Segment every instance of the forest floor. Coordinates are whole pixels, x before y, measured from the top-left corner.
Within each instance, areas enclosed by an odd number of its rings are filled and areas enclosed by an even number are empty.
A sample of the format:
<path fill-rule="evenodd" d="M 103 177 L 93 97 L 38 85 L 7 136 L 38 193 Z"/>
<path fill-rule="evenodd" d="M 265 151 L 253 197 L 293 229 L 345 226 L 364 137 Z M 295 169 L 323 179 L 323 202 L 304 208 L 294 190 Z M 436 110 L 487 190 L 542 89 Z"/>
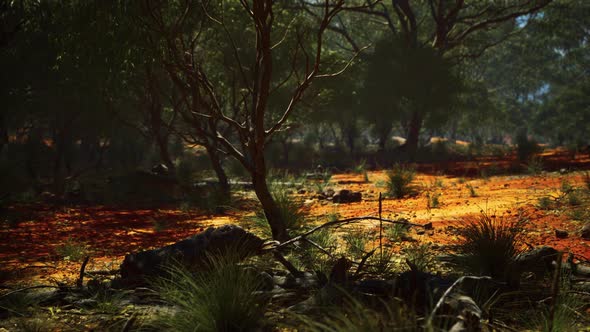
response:
<path fill-rule="evenodd" d="M 551 170 L 539 174 L 493 175 L 488 174 L 508 169 L 514 165 L 514 161 L 492 160 L 436 165 L 417 165 L 417 173 L 413 183 L 415 194 L 402 199 L 386 198 L 382 199 L 382 218 L 403 219 L 419 224 L 432 223 L 434 230 L 428 231 L 411 230 L 404 240 L 394 245 L 394 250 L 403 250 L 404 246 L 424 243 L 433 254 L 448 254 L 451 245 L 458 243 L 457 229 L 484 213 L 491 217 L 523 222 L 526 229 L 524 242 L 526 246 L 546 245 L 575 254 L 576 260 L 588 262 L 590 258 L 590 240 L 583 239 L 580 234 L 581 227 L 590 221 L 590 210 L 587 203 L 571 201 L 571 193 L 588 189 L 586 170 L 590 165 L 590 156 L 582 155 L 565 165 L 569 170 L 559 170 L 564 164 L 554 155 L 548 155 L 544 165 L 551 165 Z M 232 207 L 219 214 L 212 214 L 193 209 L 182 209 L 177 206 L 154 208 L 128 208 L 100 206 L 56 206 L 45 204 L 16 205 L 9 208 L 10 222 L 3 221 L 0 228 L 0 286 L 14 288 L 36 285 L 74 285 L 79 277 L 81 262 L 86 256 L 91 257 L 84 271 L 91 273 L 116 273 L 125 255 L 132 252 L 161 247 L 191 236 L 211 226 L 233 223 L 255 232 L 260 232 L 249 219 L 258 208 L 253 192 L 237 190 L 232 201 Z M 321 184 L 322 191 L 346 189 L 362 193 L 362 202 L 337 204 L 316 193 L 320 186 L 312 180 L 303 180 L 288 189 L 292 196 L 300 202 L 310 225 L 318 225 L 329 219 L 339 219 L 364 216 L 378 216 L 379 193 L 386 194 L 387 170 L 334 174 L 327 183 Z M 41 321 L 51 317 L 61 321 L 71 319 L 75 326 L 97 326 L 99 317 L 68 315 L 56 313 L 50 308 Z M 336 230 L 345 233 L 351 227 L 372 234 L 373 243 L 380 224 L 375 221 L 364 221 Z M 567 237 L 557 238 L 555 229 L 567 232 Z M 126 321 L 131 314 L 118 312 Z M 452 170 L 451 175 L 445 175 L 440 169 Z M 431 197 L 438 197 L 435 205 Z"/>
<path fill-rule="evenodd" d="M 45 204 L 12 206 L 8 212 L 19 216 L 18 220 L 2 224 L 0 231 L 0 284 L 73 283 L 78 277 L 81 258 L 88 255 L 90 259 L 86 271 L 115 271 L 127 253 L 164 246 L 195 234 L 210 226 L 234 223 L 248 228 L 252 225 L 245 221 L 256 205 L 252 192 L 242 192 L 235 201 L 234 207 L 223 214 L 215 215 L 175 207 L 151 209 L 134 209 L 99 206 L 79 206 L 57 207 Z M 562 200 L 564 187 L 585 188 L 585 173 L 581 171 L 567 172 L 545 172 L 535 175 L 506 175 L 465 177 L 454 175 L 442 175 L 433 165 L 420 165 L 414 183 L 416 194 L 402 199 L 384 198 L 382 217 L 393 219 L 404 218 L 414 223 L 433 223 L 434 231 L 409 233 L 412 242 L 430 244 L 432 250 L 444 252 L 446 245 L 455 243 L 458 239 L 454 230 L 482 213 L 498 218 L 525 220 L 526 242 L 529 246 L 544 245 L 575 253 L 579 257 L 590 261 L 590 241 L 582 239 L 579 232 L 583 224 L 589 220 L 588 207 L 584 205 L 555 208 L 539 205 L 544 196 L 551 202 Z M 353 190 L 361 192 L 363 199 L 359 203 L 336 204 L 328 200 L 318 198 L 312 183 L 292 190 L 294 196 L 300 199 L 311 223 L 322 223 L 328 215 L 340 218 L 378 215 L 378 197 L 380 192 L 386 193 L 387 171 L 369 171 L 361 173 L 334 174 L 324 188 Z M 473 169 L 482 169 L 487 161 L 442 165 L 456 174 L 471 174 Z M 587 167 L 590 162 L 588 155 L 582 155 L 575 158 L 576 167 Z M 378 222 L 368 221 L 359 225 L 373 232 L 378 229 Z M 491 162 L 496 168 L 506 168 L 512 162 L 495 160 Z M 556 238 L 555 229 L 567 231 L 568 237 Z M 548 158 L 545 165 L 560 166 L 559 162 Z M 437 206 L 431 202 L 435 195 L 438 199 Z"/>

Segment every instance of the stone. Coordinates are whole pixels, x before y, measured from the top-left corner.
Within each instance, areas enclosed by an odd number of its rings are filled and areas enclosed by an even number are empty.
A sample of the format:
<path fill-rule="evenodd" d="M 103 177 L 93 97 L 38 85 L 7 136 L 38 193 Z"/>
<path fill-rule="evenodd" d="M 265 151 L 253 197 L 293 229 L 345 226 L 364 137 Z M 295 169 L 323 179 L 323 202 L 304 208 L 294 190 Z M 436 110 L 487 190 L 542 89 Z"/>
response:
<path fill-rule="evenodd" d="M 354 192 L 349 190 L 343 189 L 336 192 L 332 198 L 332 199 L 334 203 L 346 203 L 361 202 L 362 200 L 362 194 L 359 192 Z"/>
<path fill-rule="evenodd" d="M 567 231 L 558 229 L 555 229 L 555 234 L 556 238 L 562 239 L 567 238 L 569 234 L 568 233 Z"/>
<path fill-rule="evenodd" d="M 590 223 L 586 223 L 581 229 L 581 237 L 586 240 L 590 240 Z"/>
<path fill-rule="evenodd" d="M 264 241 L 255 235 L 235 225 L 224 225 L 216 228 L 211 227 L 204 231 L 189 238 L 161 248 L 134 253 L 126 255 L 120 269 L 121 278 L 119 281 L 123 286 L 144 284 L 147 279 L 165 274 L 165 268 L 168 263 L 176 262 L 193 270 L 204 269 L 209 256 L 234 249 L 236 253 L 243 257 L 253 254 L 261 249 Z"/>

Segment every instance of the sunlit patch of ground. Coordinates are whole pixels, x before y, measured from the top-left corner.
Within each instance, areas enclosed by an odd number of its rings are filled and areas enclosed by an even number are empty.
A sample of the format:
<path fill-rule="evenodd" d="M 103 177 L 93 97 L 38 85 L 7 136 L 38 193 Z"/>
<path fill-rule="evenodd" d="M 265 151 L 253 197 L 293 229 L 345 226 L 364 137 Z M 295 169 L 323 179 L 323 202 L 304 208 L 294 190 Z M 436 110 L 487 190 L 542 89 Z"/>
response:
<path fill-rule="evenodd" d="M 210 215 L 195 211 L 182 211 L 176 207 L 153 209 L 131 209 L 96 206 L 61 207 L 41 206 L 14 206 L 11 211 L 24 216 L 17 222 L 0 227 L 0 283 L 53 281 L 72 282 L 78 277 L 81 258 L 68 257 L 64 245 L 70 245 L 69 251 L 82 251 L 91 258 L 86 271 L 115 271 L 126 253 L 164 246 L 195 234 L 209 227 L 230 223 L 244 224 L 245 217 L 253 214 L 253 204 L 250 202 L 224 214 Z M 437 172 L 419 172 L 414 182 L 417 195 L 402 199 L 384 198 L 383 203 L 383 217 L 392 219 L 405 218 L 411 222 L 421 224 L 432 222 L 435 231 L 418 235 L 414 230 L 409 234 L 420 243 L 430 243 L 440 248 L 458 241 L 455 230 L 484 212 L 493 217 L 513 220 L 526 219 L 526 242 L 532 246 L 546 244 L 590 259 L 590 241 L 583 240 L 578 233 L 583 221 L 575 221 L 568 213 L 568 209 L 541 210 L 537 206 L 540 197 L 559 197 L 563 181 L 580 188 L 585 186 L 582 172 L 567 173 L 551 172 L 538 175 L 512 175 L 473 177 L 432 175 Z M 334 174 L 327 187 L 335 189 L 348 189 L 362 192 L 363 202 L 340 205 L 315 198 L 313 182 L 308 184 L 306 193 L 296 195 L 309 210 L 309 222 L 316 225 L 325 222 L 327 217 L 340 218 L 378 215 L 378 193 L 386 193 L 387 171 L 370 171 L 365 174 Z M 378 222 L 368 221 L 359 224 L 373 233 L 377 230 Z M 454 165 L 464 170 L 483 165 L 480 161 Z M 439 206 L 433 207 L 428 205 L 428 196 L 438 195 Z M 555 229 L 566 230 L 570 235 L 563 239 L 556 238 Z M 587 166 L 588 156 L 580 156 L 572 161 Z M 339 233 L 346 232 L 348 228 L 342 228 Z M 556 157 L 548 154 L 549 161 Z M 398 246 L 403 247 L 407 243 L 401 242 Z"/>

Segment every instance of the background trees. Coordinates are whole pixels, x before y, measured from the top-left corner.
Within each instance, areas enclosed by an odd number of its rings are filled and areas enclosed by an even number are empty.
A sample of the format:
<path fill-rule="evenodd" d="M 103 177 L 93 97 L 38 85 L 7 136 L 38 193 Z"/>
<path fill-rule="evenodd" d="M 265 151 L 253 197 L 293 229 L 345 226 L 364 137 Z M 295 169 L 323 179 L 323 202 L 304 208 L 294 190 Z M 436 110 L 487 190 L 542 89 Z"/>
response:
<path fill-rule="evenodd" d="M 132 3 L 112 1 L 0 1 L 3 33 L 0 37 L 0 64 L 3 73 L 0 83 L 0 164 L 9 183 L 1 197 L 23 191 L 39 193 L 47 190 L 63 196 L 82 175 L 149 169 L 154 163 L 164 163 L 172 173 L 186 171 L 186 159 L 204 156 L 225 193 L 230 189 L 228 162 L 235 159 L 250 177 L 276 238 L 284 239 L 286 233 L 266 181 L 269 164 L 298 169 L 321 165 L 345 169 L 376 153 L 389 158 L 377 158 L 383 167 L 402 155 L 403 150 L 393 150 L 392 134 L 407 138 L 403 148 L 413 155 L 433 134 L 479 143 L 498 142 L 524 128 L 542 142 L 582 147 L 587 144 L 588 100 L 588 21 L 590 6 L 581 0 L 521 0 L 513 2 L 426 1 L 294 1 L 276 2 L 263 0 L 232 2 L 186 0 L 170 1 L 148 0 Z M 196 165 L 189 172 L 198 174 Z"/>

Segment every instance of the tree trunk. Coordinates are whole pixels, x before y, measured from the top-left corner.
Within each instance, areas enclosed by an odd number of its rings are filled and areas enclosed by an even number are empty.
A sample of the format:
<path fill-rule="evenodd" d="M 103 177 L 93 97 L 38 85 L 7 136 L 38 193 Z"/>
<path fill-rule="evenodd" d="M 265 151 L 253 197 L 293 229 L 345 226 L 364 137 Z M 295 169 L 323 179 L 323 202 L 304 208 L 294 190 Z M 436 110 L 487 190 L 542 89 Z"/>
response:
<path fill-rule="evenodd" d="M 223 169 L 220 158 L 218 152 L 215 147 L 207 145 L 206 148 L 212 167 L 217 176 L 220 187 L 223 193 L 229 195 L 230 191 L 229 181 L 224 169 Z"/>
<path fill-rule="evenodd" d="M 169 149 L 168 146 L 168 141 L 167 137 L 165 137 L 158 131 L 156 138 L 156 143 L 158 147 L 159 154 L 162 161 L 168 168 L 171 173 L 173 173 L 175 166 L 170 155 Z"/>
<path fill-rule="evenodd" d="M 414 152 L 418 149 L 419 136 L 423 121 L 422 116 L 418 111 L 413 111 L 408 127 L 408 131 L 406 141 L 404 145 L 403 144 L 403 149 L 409 152 Z"/>
<path fill-rule="evenodd" d="M 289 239 L 286 226 L 285 224 L 279 208 L 271 194 L 267 185 L 264 159 L 259 157 L 258 162 L 262 161 L 262 164 L 257 163 L 253 172 L 251 172 L 252 176 L 252 180 L 255 192 L 261 204 L 265 214 L 265 216 L 270 226 L 273 238 L 274 239 L 283 242 Z"/>

